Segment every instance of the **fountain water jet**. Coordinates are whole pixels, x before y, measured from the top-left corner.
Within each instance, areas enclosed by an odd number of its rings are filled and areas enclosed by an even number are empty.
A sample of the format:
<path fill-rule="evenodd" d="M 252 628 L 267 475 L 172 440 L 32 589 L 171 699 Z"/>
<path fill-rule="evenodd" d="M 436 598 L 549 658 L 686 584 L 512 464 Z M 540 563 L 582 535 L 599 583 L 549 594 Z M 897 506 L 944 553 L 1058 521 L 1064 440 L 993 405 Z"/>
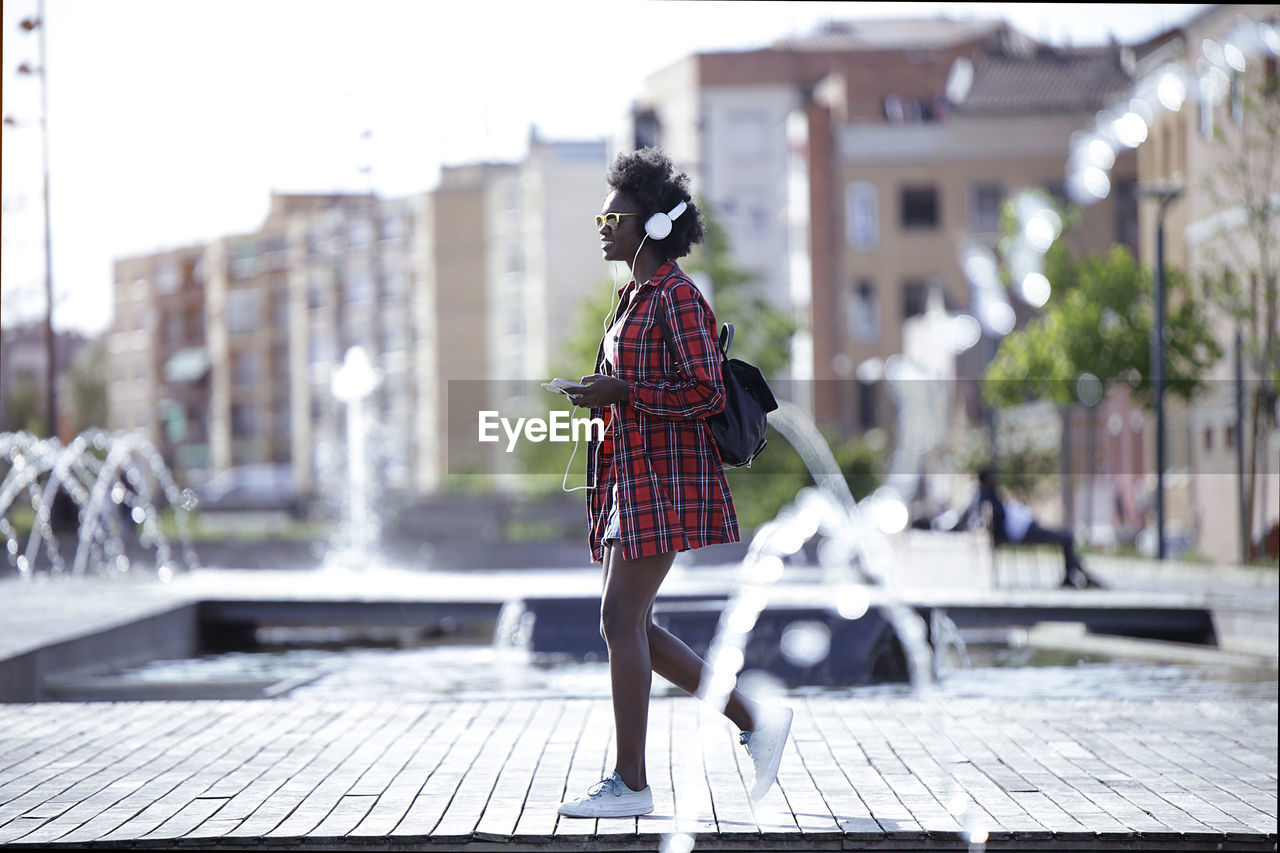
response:
<path fill-rule="evenodd" d="M 822 570 L 818 586 L 820 595 L 815 597 L 844 618 L 855 619 L 867 613 L 871 586 L 884 590 L 877 605 L 896 633 L 905 653 L 911 686 L 919 699 L 932 696 L 934 655 L 928 641 L 928 628 L 914 608 L 895 600 L 891 555 L 885 531 L 875 522 L 896 506 L 905 514 L 905 503 L 892 489 L 881 489 L 860 503 L 855 500 L 825 439 L 802 408 L 781 400 L 777 410 L 769 414 L 769 422 L 799 453 L 816 485 L 802 489 L 795 501 L 759 529 L 752 540 L 740 570 L 740 580 L 727 601 L 706 657 L 706 671 L 698 693 L 702 709 L 724 711 L 741 667 L 748 637 L 769 601 L 769 589 L 786 573 L 783 559 L 798 553 L 807 541 L 820 533 L 825 538 L 818 555 Z M 678 813 L 676 831 L 664 837 L 661 850 L 686 853 L 694 848 L 694 828 L 687 813 Z"/>
<path fill-rule="evenodd" d="M 10 564 L 25 581 L 36 575 L 43 546 L 52 576 L 82 577 L 92 572 L 108 576 L 127 574 L 133 568 L 124 542 L 125 530 L 121 509 L 127 509 L 128 521 L 135 526 L 141 546 L 155 551 L 154 574 L 162 581 L 170 580 L 182 566 L 174 560 L 172 546 L 159 527 L 156 503 L 161 499 L 178 510 L 175 514 L 186 569 L 198 568 L 199 563 L 190 543 L 189 513 L 195 503 L 192 492 L 180 490 L 156 448 L 144 436 L 134 433 L 112 435 L 100 430 L 86 431 L 64 446 L 55 438 L 42 439 L 25 432 L 0 434 L 0 465 L 8 464 L 0 485 L 0 530 Z M 69 567 L 55 532 L 54 505 L 61 493 L 75 505 L 76 547 Z M 21 548 L 13 519 L 14 511 L 25 504 L 35 514 L 25 549 Z"/>
<path fill-rule="evenodd" d="M 371 511 L 371 487 L 369 473 L 365 401 L 379 385 L 380 378 L 363 347 L 355 346 L 347 350 L 342 366 L 332 376 L 331 390 L 335 397 L 346 406 L 347 464 L 347 504 L 345 536 L 339 547 L 339 564 L 354 566 L 366 561 L 377 539 L 378 525 Z"/>

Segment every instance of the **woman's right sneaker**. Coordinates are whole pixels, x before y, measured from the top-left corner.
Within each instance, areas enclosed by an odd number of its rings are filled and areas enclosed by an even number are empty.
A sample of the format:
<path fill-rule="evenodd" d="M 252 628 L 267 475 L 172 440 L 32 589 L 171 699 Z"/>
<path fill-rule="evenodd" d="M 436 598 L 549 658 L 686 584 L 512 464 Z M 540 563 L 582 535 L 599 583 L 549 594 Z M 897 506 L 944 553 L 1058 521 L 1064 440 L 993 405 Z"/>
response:
<path fill-rule="evenodd" d="M 652 789 L 648 786 L 639 791 L 634 791 L 627 787 L 615 770 L 612 775 L 593 785 L 586 796 L 572 801 L 565 801 L 559 808 L 559 814 L 572 817 L 592 818 L 637 816 L 651 813 L 653 809 Z"/>
<path fill-rule="evenodd" d="M 755 781 L 750 796 L 752 801 L 759 801 L 774 783 L 793 717 L 793 710 L 784 706 L 763 710 L 757 731 L 740 733 L 740 743 L 744 745 L 754 765 Z"/>

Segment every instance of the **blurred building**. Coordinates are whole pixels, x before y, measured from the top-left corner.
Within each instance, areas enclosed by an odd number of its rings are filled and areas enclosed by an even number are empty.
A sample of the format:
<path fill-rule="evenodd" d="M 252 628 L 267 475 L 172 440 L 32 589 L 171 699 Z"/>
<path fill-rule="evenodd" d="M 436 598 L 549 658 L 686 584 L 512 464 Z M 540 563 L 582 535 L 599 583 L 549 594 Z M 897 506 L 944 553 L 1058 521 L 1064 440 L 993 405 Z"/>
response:
<path fill-rule="evenodd" d="M 209 467 L 209 419 L 210 361 L 206 343 L 205 306 L 205 248 L 190 247 L 119 262 L 115 266 L 114 325 L 108 339 L 110 391 L 108 398 L 110 428 L 118 430 L 143 429 L 175 467 L 200 473 Z"/>
<path fill-rule="evenodd" d="M 1145 87 L 1154 91 L 1163 84 L 1186 94 L 1182 108 L 1160 111 L 1138 153 L 1138 179 L 1148 186 L 1180 189 L 1182 194 L 1165 208 L 1165 264 L 1185 271 L 1206 301 L 1224 356 L 1207 377 L 1207 389 L 1188 407 L 1166 397 L 1166 475 L 1167 537 L 1189 540 L 1215 561 L 1242 560 L 1242 535 L 1257 545 L 1274 533 L 1280 513 L 1280 434 L 1273 429 L 1260 441 L 1259 484 L 1241 480 L 1237 454 L 1253 431 L 1249 404 L 1242 431 L 1237 409 L 1235 333 L 1251 334 L 1247 324 L 1238 324 L 1208 283 L 1233 274 L 1240 294 L 1252 299 L 1257 313 L 1252 333 L 1280 332 L 1274 295 L 1274 265 L 1270 305 L 1262 276 L 1258 236 L 1269 240 L 1272 266 L 1280 240 L 1279 154 L 1274 138 L 1246 155 L 1239 140 L 1258 131 L 1262 113 L 1277 117 L 1277 55 L 1280 51 L 1280 4 L 1236 5 L 1216 5 L 1143 45 L 1136 72 Z M 1153 268 L 1156 262 L 1155 235 L 1160 202 L 1143 201 L 1140 214 L 1142 259 Z M 1270 233 L 1255 231 L 1245 207 L 1248 201 L 1258 211 L 1270 192 Z M 1257 365 L 1245 363 L 1242 370 L 1247 404 L 1258 383 Z M 1253 516 L 1241 528 L 1241 488 L 1254 488 Z M 1154 460 L 1153 438 L 1149 435 L 1147 457 Z"/>
<path fill-rule="evenodd" d="M 960 249 L 971 244 L 994 248 L 1000 237 L 1002 205 L 1015 191 L 1037 189 L 1063 204 L 1064 172 L 1073 133 L 1088 124 L 1109 99 L 1131 87 L 1126 50 L 1117 45 L 1092 48 L 1048 48 L 1005 28 L 994 39 L 933 77 L 934 97 L 911 112 L 896 93 L 883 91 L 881 116 L 869 115 L 858 103 L 867 96 L 847 74 L 833 71 L 815 89 L 814 98 L 792 122 L 799 201 L 807 225 L 807 242 L 795 248 L 808 260 L 810 280 L 793 282 L 797 308 L 812 336 L 811 363 L 796 366 L 814 379 L 814 416 L 848 431 L 881 424 L 873 385 L 851 381 L 860 362 L 904 352 L 903 324 L 924 314 L 932 296 L 949 311 L 973 311 L 973 286 L 962 268 Z M 1136 252 L 1135 156 L 1130 151 L 1119 154 L 1111 172 L 1112 194 L 1088 208 L 1069 238 L 1073 251 L 1105 251 L 1116 241 Z M 996 343 L 989 338 L 958 359 L 957 379 L 979 377 Z M 1020 316 L 1030 316 L 1032 307 L 1014 302 Z"/>
<path fill-rule="evenodd" d="M 1038 44 L 999 21 L 912 20 L 834 22 L 813 35 L 787 39 L 762 50 L 694 55 L 650 77 L 632 117 L 631 139 L 637 145 L 660 144 L 684 167 L 730 231 L 735 261 L 758 275 L 761 289 L 777 305 L 795 312 L 801 328 L 793 343 L 791 373 L 802 399 L 820 421 L 847 433 L 883 424 L 876 388 L 853 381 L 857 364 L 904 351 L 903 324 L 924 314 L 932 292 L 948 310 L 970 306 L 970 287 L 960 269 L 958 249 L 965 240 L 995 245 L 1001 203 L 1018 188 L 1040 188 L 1061 200 L 1072 133 L 1087 125 L 1110 96 L 1130 86 L 1131 52 L 1119 46 L 1057 49 Z M 1135 159 L 1130 151 L 1112 169 L 1116 193 L 1088 210 L 1073 240 L 1077 248 L 1105 250 L 1114 239 L 1136 249 Z M 990 347 L 979 347 L 959 369 L 978 374 Z"/>
<path fill-rule="evenodd" d="M 1001 33 L 1001 23 L 988 21 L 905 20 L 836 22 L 814 35 L 785 40 L 759 50 L 693 54 L 648 77 L 623 137 L 629 146 L 661 145 L 691 177 L 694 189 L 729 232 L 735 263 L 757 275 L 759 291 L 777 307 L 790 310 L 794 299 L 787 226 L 788 118 L 812 100 L 814 87 L 834 72 L 848 79 L 855 121 L 885 121 L 885 109 L 900 108 L 919 121 L 934 121 L 948 70 L 957 57 L 973 55 Z"/>
<path fill-rule="evenodd" d="M 385 489 L 423 494 L 437 489 L 450 471 L 446 426 L 449 380 L 539 379 L 565 311 L 601 278 L 589 216 L 599 205 L 605 162 L 604 143 L 546 143 L 534 138 L 527 158 L 520 164 L 479 164 L 446 168 L 435 191 L 388 200 L 365 194 L 275 195 L 263 226 L 251 234 L 229 235 L 212 243 L 116 261 L 115 277 L 116 320 L 109 342 L 112 364 L 111 428 L 144 430 L 185 482 L 194 484 L 237 465 L 290 466 L 302 493 L 315 493 L 341 474 L 345 415 L 330 389 L 334 372 L 351 346 L 364 347 L 380 376 L 369 402 Z"/>

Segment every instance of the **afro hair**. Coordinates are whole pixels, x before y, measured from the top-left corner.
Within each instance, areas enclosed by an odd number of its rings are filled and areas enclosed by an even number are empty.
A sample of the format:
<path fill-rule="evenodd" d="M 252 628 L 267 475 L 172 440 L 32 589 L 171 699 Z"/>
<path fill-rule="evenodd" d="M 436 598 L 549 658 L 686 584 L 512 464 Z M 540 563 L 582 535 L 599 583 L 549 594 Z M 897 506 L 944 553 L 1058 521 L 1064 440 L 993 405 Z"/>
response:
<path fill-rule="evenodd" d="M 689 206 L 673 223 L 669 237 L 651 243 L 664 261 L 678 259 L 688 254 L 694 244 L 702 242 L 704 231 L 700 214 L 688 190 L 689 179 L 686 173 L 677 170 L 668 156 L 658 148 L 646 147 L 635 152 L 619 154 L 612 163 L 607 176 L 608 186 L 633 201 L 645 222 L 655 213 L 666 213 L 683 201 Z"/>

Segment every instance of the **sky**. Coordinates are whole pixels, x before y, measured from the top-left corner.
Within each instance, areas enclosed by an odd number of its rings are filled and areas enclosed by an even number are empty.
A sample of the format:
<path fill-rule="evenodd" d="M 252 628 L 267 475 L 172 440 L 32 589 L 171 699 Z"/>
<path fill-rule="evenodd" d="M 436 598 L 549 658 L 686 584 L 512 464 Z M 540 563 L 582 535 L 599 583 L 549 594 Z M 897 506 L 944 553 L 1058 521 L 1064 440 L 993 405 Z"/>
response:
<path fill-rule="evenodd" d="M 50 205 L 55 327 L 97 335 L 111 324 L 113 260 L 256 230 L 265 219 L 271 192 L 375 191 L 392 197 L 433 189 L 442 165 L 484 160 L 516 161 L 524 154 L 531 127 L 550 140 L 613 137 L 648 75 L 696 51 L 758 48 L 784 36 L 804 34 L 826 20 L 943 16 L 955 19 L 1004 19 L 1027 35 L 1047 43 L 1079 45 L 1141 40 L 1190 18 L 1205 5 L 1111 4 L 753 2 L 666 0 L 436 3 L 420 0 L 45 0 Z M 5 326 L 43 320 L 44 259 L 39 78 L 15 72 L 22 62 L 38 68 L 38 35 L 20 30 L 19 21 L 36 15 L 38 0 L 7 0 L 3 5 L 3 109 L 15 123 L 3 130 L 3 251 L 0 255 L 0 320 Z"/>

